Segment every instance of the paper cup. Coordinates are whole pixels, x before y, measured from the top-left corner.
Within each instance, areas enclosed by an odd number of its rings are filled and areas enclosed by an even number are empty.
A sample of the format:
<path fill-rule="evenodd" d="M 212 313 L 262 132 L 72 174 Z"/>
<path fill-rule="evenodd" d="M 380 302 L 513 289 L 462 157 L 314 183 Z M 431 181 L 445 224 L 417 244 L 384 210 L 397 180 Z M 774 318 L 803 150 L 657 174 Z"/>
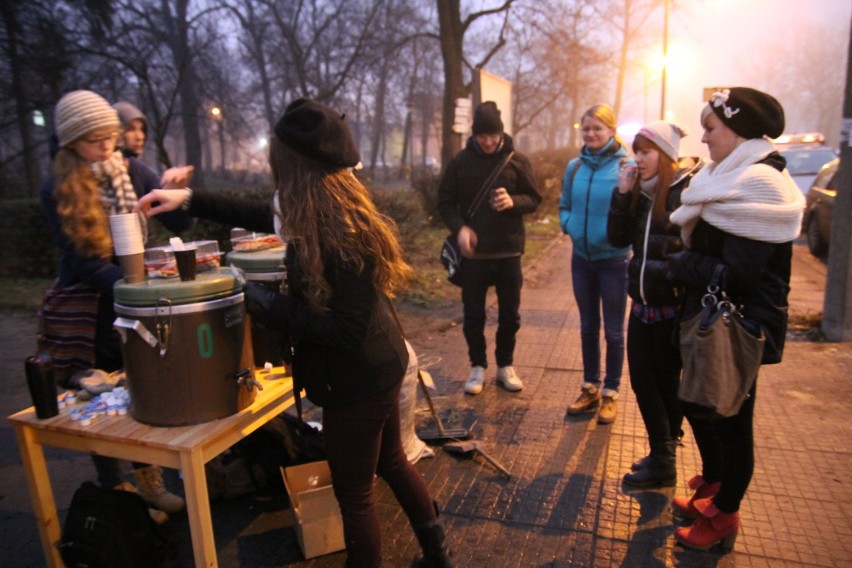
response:
<path fill-rule="evenodd" d="M 117 255 L 124 277 L 125 282 L 130 283 L 137 283 L 146 280 L 146 269 L 144 263 L 144 252 L 141 253 L 125 255 Z"/>
<path fill-rule="evenodd" d="M 173 250 L 180 278 L 183 281 L 191 281 L 196 279 L 196 247 L 179 250 Z"/>
<path fill-rule="evenodd" d="M 115 252 L 117 256 L 133 255 L 141 253 L 144 253 L 144 240 L 142 232 L 142 228 L 138 214 L 134 213 L 111 215 L 109 219 Z"/>

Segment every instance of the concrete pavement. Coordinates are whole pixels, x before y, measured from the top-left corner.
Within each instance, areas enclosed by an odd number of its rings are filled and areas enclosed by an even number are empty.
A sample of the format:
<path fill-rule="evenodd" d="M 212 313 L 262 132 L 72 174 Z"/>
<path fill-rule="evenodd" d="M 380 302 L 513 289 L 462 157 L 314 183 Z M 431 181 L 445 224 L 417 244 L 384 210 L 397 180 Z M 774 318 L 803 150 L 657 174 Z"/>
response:
<path fill-rule="evenodd" d="M 460 458 L 441 451 L 417 464 L 440 506 L 457 567 L 667 566 L 852 566 L 852 515 L 846 510 L 852 494 L 844 479 L 852 464 L 850 413 L 852 343 L 833 344 L 810 341 L 817 334 L 804 325 L 821 314 L 826 265 L 809 255 L 803 244 L 796 244 L 791 300 L 791 330 L 783 364 L 764 367 L 759 378 L 756 413 L 756 470 L 741 510 L 742 528 L 734 552 L 726 555 L 688 551 L 674 544 L 670 500 L 674 495 L 687 493 L 686 482 L 700 468 L 700 459 L 688 428 L 678 456 L 678 487 L 659 490 L 629 490 L 620 483 L 631 462 L 647 452 L 644 429 L 625 371 L 616 423 L 603 427 L 591 416 L 567 417 L 564 409 L 577 396 L 581 379 L 578 313 L 571 294 L 569 239 L 558 239 L 527 274 L 522 304 L 522 323 L 515 364 L 527 387 L 519 393 L 509 393 L 495 385 L 492 359 L 484 392 L 476 397 L 462 393 L 468 366 L 460 325 L 445 325 L 417 331 L 410 339 L 420 356 L 441 358 L 429 367 L 439 389 L 433 398 L 446 427 L 465 425 L 491 455 L 514 474 L 508 481 L 481 458 Z M 292 517 L 282 492 L 273 490 L 212 506 L 220 567 L 340 567 L 345 555 L 341 553 L 302 562 L 292 531 Z M 0 430 L 0 566 L 41 566 L 43 562 L 13 434 L 5 422 Z M 402 512 L 381 480 L 378 495 L 384 525 L 385 567 L 406 567 L 418 548 Z M 58 503 L 64 510 L 79 483 L 94 476 L 89 458 L 80 454 L 50 450 L 48 457 Z M 29 404 L 21 360 L 25 353 L 2 353 L 13 369 L 0 375 L 0 409 L 7 415 Z M 180 565 L 191 565 L 185 516 L 176 514 L 167 526 L 182 540 Z M 4 315 L 0 340 L 29 331 L 27 318 Z M 424 402 L 418 410 L 418 424 L 428 428 L 431 421 Z M 496 311 L 492 305 L 487 333 L 492 346 Z"/>

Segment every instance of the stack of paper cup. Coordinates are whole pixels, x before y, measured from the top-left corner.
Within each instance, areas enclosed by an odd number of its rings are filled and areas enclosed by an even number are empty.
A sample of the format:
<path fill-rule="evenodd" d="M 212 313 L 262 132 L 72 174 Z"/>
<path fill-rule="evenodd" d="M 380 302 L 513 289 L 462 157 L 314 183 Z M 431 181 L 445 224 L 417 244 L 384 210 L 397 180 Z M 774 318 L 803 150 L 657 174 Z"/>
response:
<path fill-rule="evenodd" d="M 110 215 L 110 224 L 115 252 L 123 272 L 125 281 L 129 283 L 136 283 L 145 280 L 144 251 L 144 242 L 141 224 L 138 214 L 134 213 Z"/>

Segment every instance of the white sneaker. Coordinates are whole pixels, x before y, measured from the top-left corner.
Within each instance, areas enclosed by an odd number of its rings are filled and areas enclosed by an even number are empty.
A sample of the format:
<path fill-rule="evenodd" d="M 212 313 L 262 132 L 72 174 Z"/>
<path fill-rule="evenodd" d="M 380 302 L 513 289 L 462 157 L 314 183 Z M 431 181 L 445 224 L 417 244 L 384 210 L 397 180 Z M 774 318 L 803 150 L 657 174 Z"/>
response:
<path fill-rule="evenodd" d="M 473 366 L 471 370 L 470 374 L 465 384 L 464 389 L 466 393 L 474 395 L 482 392 L 485 378 L 485 368 L 481 366 Z"/>
<path fill-rule="evenodd" d="M 512 366 L 507 366 L 505 367 L 499 367 L 497 371 L 497 380 L 498 384 L 507 390 L 512 392 L 516 392 L 521 390 L 525 387 Z"/>

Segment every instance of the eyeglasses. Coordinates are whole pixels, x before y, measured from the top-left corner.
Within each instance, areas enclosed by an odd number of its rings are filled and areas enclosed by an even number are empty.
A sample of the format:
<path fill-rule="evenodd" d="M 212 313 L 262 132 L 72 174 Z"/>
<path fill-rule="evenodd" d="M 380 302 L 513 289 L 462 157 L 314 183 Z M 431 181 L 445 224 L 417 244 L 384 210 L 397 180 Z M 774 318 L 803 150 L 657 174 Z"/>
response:
<path fill-rule="evenodd" d="M 105 142 L 114 142 L 118 139 L 119 133 L 117 132 L 112 132 L 108 136 L 96 137 L 86 137 L 79 139 L 84 143 L 92 145 L 96 145 L 101 144 Z"/>

